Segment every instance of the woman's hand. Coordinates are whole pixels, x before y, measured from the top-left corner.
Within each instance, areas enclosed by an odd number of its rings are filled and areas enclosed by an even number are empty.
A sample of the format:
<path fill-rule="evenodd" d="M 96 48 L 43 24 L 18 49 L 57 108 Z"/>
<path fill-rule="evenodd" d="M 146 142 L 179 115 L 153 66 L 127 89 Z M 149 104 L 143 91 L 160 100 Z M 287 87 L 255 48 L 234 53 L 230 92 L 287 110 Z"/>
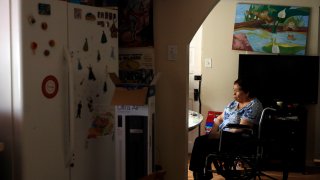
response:
<path fill-rule="evenodd" d="M 214 119 L 214 123 L 213 127 L 210 132 L 209 135 L 209 139 L 219 139 L 220 137 L 219 125 L 223 122 L 223 113 L 221 114 L 216 118 Z"/>

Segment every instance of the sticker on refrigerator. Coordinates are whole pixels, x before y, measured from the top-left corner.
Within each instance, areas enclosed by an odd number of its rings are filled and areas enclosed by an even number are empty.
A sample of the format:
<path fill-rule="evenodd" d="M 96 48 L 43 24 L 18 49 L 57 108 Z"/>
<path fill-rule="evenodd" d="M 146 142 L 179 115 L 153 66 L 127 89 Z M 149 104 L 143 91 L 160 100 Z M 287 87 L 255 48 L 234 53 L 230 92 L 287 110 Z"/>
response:
<path fill-rule="evenodd" d="M 88 43 L 87 38 L 85 38 L 85 42 L 83 46 L 83 51 L 87 52 L 89 48 L 88 47 Z"/>
<path fill-rule="evenodd" d="M 107 84 L 107 82 L 104 82 L 103 88 L 103 92 L 106 93 L 108 89 Z"/>
<path fill-rule="evenodd" d="M 100 43 L 101 41 L 102 44 L 107 43 L 107 38 L 105 33 L 103 30 L 102 34 Z"/>
<path fill-rule="evenodd" d="M 77 111 L 76 118 L 81 118 L 82 106 L 82 104 L 81 99 L 77 105 Z"/>
<path fill-rule="evenodd" d="M 78 70 L 82 70 L 82 65 L 79 58 L 78 59 L 78 67 L 77 65 L 78 69 Z"/>
<path fill-rule="evenodd" d="M 104 12 L 97 12 L 98 19 L 99 18 L 104 18 Z"/>
<path fill-rule="evenodd" d="M 59 85 L 58 81 L 56 77 L 52 75 L 49 75 L 45 77 L 42 82 L 42 92 L 45 97 L 50 99 L 56 96 L 58 92 L 59 86 Z"/>
<path fill-rule="evenodd" d="M 36 23 L 36 19 L 32 16 L 29 16 L 28 19 L 29 24 L 31 24 L 31 25 Z"/>
<path fill-rule="evenodd" d="M 31 50 L 32 48 L 32 53 L 35 54 L 36 54 L 36 50 L 38 46 L 39 45 L 35 42 L 32 42 L 30 46 Z"/>
<path fill-rule="evenodd" d="M 88 80 L 96 81 L 94 80 L 96 80 L 95 76 L 93 72 L 93 69 L 91 65 L 89 65 L 88 68 L 89 72 L 88 76 Z"/>
<path fill-rule="evenodd" d="M 43 30 L 47 30 L 48 28 L 48 24 L 46 22 L 42 22 L 41 25 L 41 29 Z"/>
<path fill-rule="evenodd" d="M 97 21 L 97 25 L 103 27 L 105 27 L 105 22 L 103 21 Z"/>
<path fill-rule="evenodd" d="M 113 38 L 117 38 L 118 29 L 115 24 L 115 23 L 114 21 L 111 27 L 110 26 L 111 37 Z"/>
<path fill-rule="evenodd" d="M 94 108 L 93 110 L 93 98 L 92 97 L 88 97 L 87 100 L 87 106 L 90 112 L 93 112 Z"/>
<path fill-rule="evenodd" d="M 38 13 L 41 15 L 50 15 L 51 13 L 51 8 L 50 4 L 46 4 L 40 3 L 38 5 Z"/>
<path fill-rule="evenodd" d="M 82 17 L 82 9 L 76 8 L 74 8 L 74 18 L 77 19 L 81 19 Z"/>
<path fill-rule="evenodd" d="M 87 13 L 85 19 L 91 21 L 95 21 L 96 19 L 95 15 L 91 13 Z"/>
<path fill-rule="evenodd" d="M 113 121 L 114 119 L 113 114 L 109 112 L 104 112 L 106 113 L 95 114 L 93 118 L 93 120 L 91 126 L 88 131 L 88 135 L 87 138 L 90 139 L 94 139 L 103 136 L 108 135 L 112 133 L 113 125 Z"/>

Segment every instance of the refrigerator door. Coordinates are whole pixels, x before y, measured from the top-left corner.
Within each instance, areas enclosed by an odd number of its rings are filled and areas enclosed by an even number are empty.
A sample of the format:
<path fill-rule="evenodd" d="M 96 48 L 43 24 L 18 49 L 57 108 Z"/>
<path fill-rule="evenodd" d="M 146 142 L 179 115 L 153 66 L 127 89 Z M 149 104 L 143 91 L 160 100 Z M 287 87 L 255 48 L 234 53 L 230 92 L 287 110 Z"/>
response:
<path fill-rule="evenodd" d="M 14 164 L 19 169 L 14 173 L 21 174 L 21 179 L 26 180 L 46 179 L 47 180 L 65 180 L 69 179 L 69 167 L 65 166 L 66 151 L 65 146 L 66 137 L 68 137 L 65 128 L 68 121 L 67 86 L 67 75 L 66 62 L 63 57 L 63 47 L 67 46 L 67 1 L 45 0 L 13 0 L 12 12 L 17 14 L 13 16 L 18 18 L 12 24 L 21 24 L 21 27 L 12 28 L 21 34 L 13 32 L 13 42 L 14 48 L 11 49 L 15 55 L 19 54 L 20 58 L 14 58 L 13 72 L 14 96 L 14 112 L 15 152 L 16 154 Z M 15 38 L 20 36 L 20 40 Z"/>
<path fill-rule="evenodd" d="M 114 154 L 113 126 L 114 122 L 114 107 L 110 105 L 114 86 L 109 78 L 108 72 L 118 72 L 118 55 L 117 20 L 117 11 L 112 9 L 100 8 L 69 3 L 68 6 L 68 47 L 70 53 L 73 79 L 71 83 L 74 89 L 72 93 L 73 105 L 73 119 L 71 123 L 72 142 L 74 157 L 74 166 L 71 170 L 71 179 L 76 180 L 83 180 L 94 179 L 96 180 L 115 179 Z"/>

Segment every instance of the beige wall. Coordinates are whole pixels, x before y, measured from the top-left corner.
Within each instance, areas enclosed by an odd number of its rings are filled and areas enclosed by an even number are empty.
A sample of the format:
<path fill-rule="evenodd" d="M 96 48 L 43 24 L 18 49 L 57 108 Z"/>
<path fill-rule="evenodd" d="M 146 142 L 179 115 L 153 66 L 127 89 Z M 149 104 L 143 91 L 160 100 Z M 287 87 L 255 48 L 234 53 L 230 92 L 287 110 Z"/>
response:
<path fill-rule="evenodd" d="M 166 179 L 171 180 L 180 180 L 187 179 L 187 126 L 186 122 L 188 93 L 188 70 L 189 66 L 188 61 L 188 46 L 193 36 L 211 10 L 218 1 L 218 0 L 165 0 L 154 0 L 154 22 L 156 70 L 162 73 L 157 87 L 156 106 L 156 153 L 157 163 L 161 164 L 167 172 Z M 167 54 L 168 45 L 177 45 L 178 49 L 178 53 L 177 60 L 173 61 L 168 61 Z"/>
<path fill-rule="evenodd" d="M 202 59 L 210 56 L 213 60 L 213 68 L 204 68 L 202 63 L 202 72 L 203 76 L 202 87 L 202 112 L 206 113 L 209 109 L 218 110 L 222 110 L 225 105 L 232 99 L 232 84 L 237 76 L 237 70 L 238 66 L 237 62 L 238 54 L 243 52 L 235 51 L 231 50 L 232 37 L 236 3 L 241 1 L 233 0 L 221 0 L 218 4 L 218 0 L 191 0 L 187 1 L 179 0 L 156 0 L 154 3 L 154 22 L 156 70 L 161 73 L 161 77 L 157 86 L 156 107 L 156 163 L 160 164 L 167 172 L 166 179 L 187 179 L 187 143 L 188 135 L 186 119 L 187 115 L 188 89 L 188 45 L 199 27 L 209 13 L 209 15 L 205 22 L 203 33 L 202 55 Z M 289 1 L 275 0 L 253 0 L 247 2 L 283 5 L 307 6 L 312 7 L 311 23 L 308 44 L 308 54 L 312 55 L 316 55 L 318 50 L 318 34 L 319 0 L 293 0 Z M 314 130 L 315 120 L 309 123 L 308 141 L 309 157 L 314 148 Z M 178 49 L 178 55 L 176 61 L 169 61 L 167 57 L 167 51 L 168 45 L 177 45 Z M 311 111 L 311 116 L 319 118 L 318 106 L 309 107 Z"/>

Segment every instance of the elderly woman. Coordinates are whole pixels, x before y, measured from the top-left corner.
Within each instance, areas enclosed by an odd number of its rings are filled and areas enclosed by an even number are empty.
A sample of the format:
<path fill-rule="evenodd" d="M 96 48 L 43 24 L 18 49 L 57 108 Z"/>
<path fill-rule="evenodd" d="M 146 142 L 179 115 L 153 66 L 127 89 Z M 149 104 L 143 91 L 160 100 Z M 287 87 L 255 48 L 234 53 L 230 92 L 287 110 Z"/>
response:
<path fill-rule="evenodd" d="M 195 140 L 191 156 L 189 170 L 193 171 L 194 179 L 211 179 L 213 174 L 205 175 L 203 171 L 205 164 L 205 160 L 207 155 L 213 152 L 217 152 L 219 147 L 219 141 L 220 133 L 219 131 L 229 124 L 240 124 L 248 126 L 252 128 L 259 123 L 259 119 L 262 111 L 263 110 L 261 102 L 256 98 L 251 84 L 247 81 L 243 79 L 239 79 L 234 82 L 233 91 L 234 100 L 230 104 L 226 106 L 222 114 L 215 119 L 214 124 L 209 134 L 197 137 Z M 236 138 L 235 132 L 240 131 L 235 129 L 224 129 L 231 134 L 234 134 Z M 233 140 L 231 135 L 231 139 L 227 140 Z"/>

